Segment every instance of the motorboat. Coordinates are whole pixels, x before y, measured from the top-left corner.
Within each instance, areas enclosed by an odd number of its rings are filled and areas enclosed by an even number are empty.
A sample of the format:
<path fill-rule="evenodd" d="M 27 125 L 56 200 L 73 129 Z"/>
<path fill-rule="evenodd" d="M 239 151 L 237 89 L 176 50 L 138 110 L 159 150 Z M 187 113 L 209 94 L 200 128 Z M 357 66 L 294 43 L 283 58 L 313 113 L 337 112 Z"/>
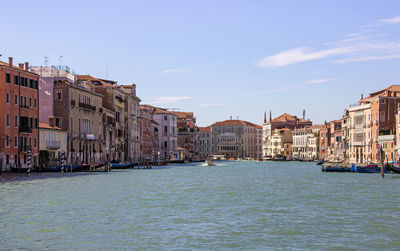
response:
<path fill-rule="evenodd" d="M 204 164 L 204 166 L 215 166 L 215 163 L 213 159 L 211 158 L 207 158 Z"/>

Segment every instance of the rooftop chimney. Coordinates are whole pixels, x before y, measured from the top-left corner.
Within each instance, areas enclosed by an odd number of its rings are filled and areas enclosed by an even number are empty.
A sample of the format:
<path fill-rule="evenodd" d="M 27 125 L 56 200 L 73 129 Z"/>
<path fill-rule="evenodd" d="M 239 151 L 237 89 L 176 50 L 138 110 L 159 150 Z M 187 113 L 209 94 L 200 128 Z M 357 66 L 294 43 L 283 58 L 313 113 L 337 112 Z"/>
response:
<path fill-rule="evenodd" d="M 55 126 L 55 122 L 54 124 L 55 120 L 54 122 L 55 118 L 54 116 L 49 116 L 49 123 L 50 127 L 54 127 Z"/>
<path fill-rule="evenodd" d="M 24 64 L 22 63 L 17 64 L 19 65 L 19 68 L 23 70 L 24 66 Z"/>
<path fill-rule="evenodd" d="M 363 94 L 361 94 L 361 101 L 363 98 Z"/>
<path fill-rule="evenodd" d="M 29 62 L 25 62 L 25 70 L 28 71 L 29 71 Z"/>
<path fill-rule="evenodd" d="M 12 67 L 13 65 L 13 57 L 9 57 L 9 66 Z"/>

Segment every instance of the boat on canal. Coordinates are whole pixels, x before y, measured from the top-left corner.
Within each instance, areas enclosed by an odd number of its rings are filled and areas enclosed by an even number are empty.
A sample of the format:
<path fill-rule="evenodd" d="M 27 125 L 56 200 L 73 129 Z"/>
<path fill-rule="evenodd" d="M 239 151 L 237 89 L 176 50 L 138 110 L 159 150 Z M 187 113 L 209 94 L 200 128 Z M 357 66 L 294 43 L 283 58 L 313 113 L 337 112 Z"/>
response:
<path fill-rule="evenodd" d="M 207 158 L 203 165 L 204 166 L 215 166 L 215 163 L 213 159 L 211 158 Z"/>

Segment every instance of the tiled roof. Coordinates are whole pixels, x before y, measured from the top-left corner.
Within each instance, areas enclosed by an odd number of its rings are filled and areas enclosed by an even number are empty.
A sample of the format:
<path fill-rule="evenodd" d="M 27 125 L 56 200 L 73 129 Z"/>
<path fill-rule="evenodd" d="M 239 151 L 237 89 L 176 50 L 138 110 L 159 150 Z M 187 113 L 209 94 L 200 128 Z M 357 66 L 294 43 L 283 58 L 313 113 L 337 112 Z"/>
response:
<path fill-rule="evenodd" d="M 77 76 L 78 81 L 87 81 L 88 84 L 94 87 L 115 87 L 114 85 L 110 84 L 105 81 L 104 80 L 93 77 L 90 75 L 77 75 Z M 98 82 L 100 84 L 93 84 L 94 82 Z M 110 82 L 115 82 L 113 81 L 112 81 Z"/>
<path fill-rule="evenodd" d="M 199 127 L 201 133 L 202 132 L 211 132 L 211 126 L 206 126 L 208 127 Z"/>
<path fill-rule="evenodd" d="M 262 127 L 253 123 L 245 121 L 239 120 L 226 120 L 224 121 L 216 122 L 211 126 L 221 126 L 228 125 L 232 126 L 237 125 L 243 125 L 251 126 L 255 127 L 259 129 L 262 129 Z"/>
<path fill-rule="evenodd" d="M 172 111 L 172 113 L 176 114 L 178 117 L 180 119 L 193 118 L 193 112 L 178 112 Z"/>
<path fill-rule="evenodd" d="M 280 123 L 297 122 L 295 121 L 307 123 L 312 121 L 308 120 L 304 120 L 295 116 L 285 113 L 283 113 L 283 114 L 271 120 L 273 121 L 270 122 Z"/>
<path fill-rule="evenodd" d="M 167 109 L 156 107 L 149 105 L 141 105 L 140 108 L 143 109 L 150 109 L 148 110 L 154 109 L 154 113 L 157 114 L 167 114 L 176 115 L 176 114 L 172 112 L 167 110 Z"/>
<path fill-rule="evenodd" d="M 28 70 L 22 69 L 18 67 L 13 65 L 11 68 L 15 70 L 17 70 L 29 73 L 35 75 L 39 76 L 39 75 L 33 72 Z M 0 62 L 0 66 L 5 66 L 10 67 L 9 63 L 8 63 L 1 61 Z"/>
<path fill-rule="evenodd" d="M 392 85 L 384 89 L 371 93 L 370 94 L 369 96 L 365 98 L 360 100 L 361 102 L 364 101 L 368 101 L 366 100 L 373 97 L 382 96 L 388 96 L 388 91 L 393 92 L 391 93 L 396 93 L 396 96 L 400 97 L 400 85 Z"/>
<path fill-rule="evenodd" d="M 44 129 L 60 130 L 63 130 L 60 128 L 55 126 L 51 127 L 48 123 L 40 122 L 39 123 L 39 128 Z"/>

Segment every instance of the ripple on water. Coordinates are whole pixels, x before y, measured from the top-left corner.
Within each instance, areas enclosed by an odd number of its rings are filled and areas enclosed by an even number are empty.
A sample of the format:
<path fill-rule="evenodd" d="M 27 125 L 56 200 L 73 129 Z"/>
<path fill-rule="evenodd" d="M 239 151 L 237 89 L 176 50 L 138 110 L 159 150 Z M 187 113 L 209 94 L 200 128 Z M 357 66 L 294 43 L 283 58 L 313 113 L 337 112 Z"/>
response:
<path fill-rule="evenodd" d="M 2 249 L 71 250 L 165 249 L 281 249 L 397 249 L 400 244 L 400 213 L 398 176 L 388 174 L 383 180 L 376 174 L 323 173 L 311 163 L 237 162 L 223 162 L 213 168 L 193 165 L 171 166 L 165 169 L 141 170 L 127 170 L 95 175 L 73 175 L 63 178 L 58 177 L 43 179 L 0 183 L 0 232 Z"/>

